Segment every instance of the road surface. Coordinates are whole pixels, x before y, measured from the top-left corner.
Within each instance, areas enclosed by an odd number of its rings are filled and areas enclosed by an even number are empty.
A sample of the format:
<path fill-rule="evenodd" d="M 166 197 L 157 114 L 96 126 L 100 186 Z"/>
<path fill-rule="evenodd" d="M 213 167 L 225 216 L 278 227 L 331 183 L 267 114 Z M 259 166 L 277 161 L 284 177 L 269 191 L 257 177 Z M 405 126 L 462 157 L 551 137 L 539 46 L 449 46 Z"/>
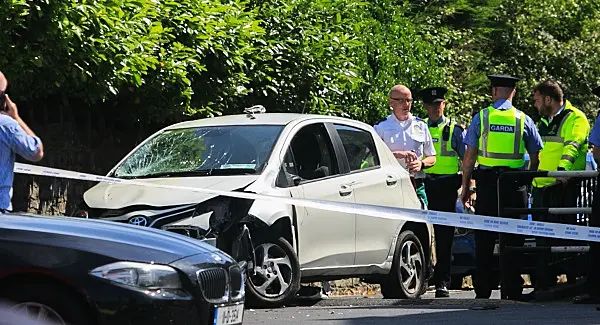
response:
<path fill-rule="evenodd" d="M 581 325 L 600 324 L 600 314 L 595 305 L 572 305 L 569 300 L 547 303 L 528 303 L 498 300 L 499 291 L 495 291 L 491 300 L 475 300 L 473 291 L 453 292 L 453 298 L 433 299 L 433 293 L 429 292 L 421 299 L 416 301 L 396 300 L 384 300 L 377 297 L 350 297 L 338 298 L 334 297 L 302 306 L 288 307 L 273 309 L 249 309 L 245 311 L 244 325 L 293 325 L 298 324 L 357 325 L 370 324 L 381 325 L 414 324 L 450 325 L 459 324 L 516 324 L 520 325 L 531 324 L 576 324 Z"/>

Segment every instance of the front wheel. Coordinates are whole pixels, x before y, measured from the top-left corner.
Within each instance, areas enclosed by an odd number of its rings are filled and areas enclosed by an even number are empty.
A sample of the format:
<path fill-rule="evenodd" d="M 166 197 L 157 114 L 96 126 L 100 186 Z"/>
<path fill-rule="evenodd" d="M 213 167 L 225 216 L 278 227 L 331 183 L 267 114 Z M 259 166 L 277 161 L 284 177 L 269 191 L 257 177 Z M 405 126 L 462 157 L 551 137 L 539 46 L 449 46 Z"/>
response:
<path fill-rule="evenodd" d="M 399 235 L 390 274 L 381 282 L 381 291 L 384 298 L 401 299 L 418 299 L 425 290 L 426 282 L 425 278 L 426 274 L 426 262 L 423 249 L 419 239 L 412 231 L 406 230 Z"/>
<path fill-rule="evenodd" d="M 87 309 L 82 299 L 76 296 L 59 286 L 45 283 L 31 283 L 29 284 L 14 284 L 1 293 L 2 298 L 6 300 L 10 308 L 34 318 L 42 319 L 50 323 L 60 325 L 93 324 L 93 319 L 90 314 L 86 312 Z"/>
<path fill-rule="evenodd" d="M 300 266 L 298 258 L 291 245 L 285 238 L 281 237 L 274 239 L 259 239 L 255 245 L 256 264 L 253 272 L 249 268 L 247 279 L 247 300 L 249 304 L 264 307 L 278 307 L 283 305 L 294 298 L 300 287 Z"/>

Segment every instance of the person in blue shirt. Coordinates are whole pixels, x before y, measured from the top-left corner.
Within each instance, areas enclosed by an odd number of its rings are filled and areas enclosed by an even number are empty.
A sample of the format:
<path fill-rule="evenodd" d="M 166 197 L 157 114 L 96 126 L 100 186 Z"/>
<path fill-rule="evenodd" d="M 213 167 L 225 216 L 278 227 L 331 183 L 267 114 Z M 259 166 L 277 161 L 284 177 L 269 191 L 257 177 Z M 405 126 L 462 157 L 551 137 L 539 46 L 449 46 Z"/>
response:
<path fill-rule="evenodd" d="M 596 242 L 589 242 L 590 248 L 588 255 L 588 261 L 586 264 L 586 280 L 583 286 L 584 290 L 583 294 L 574 297 L 573 303 L 578 304 L 595 304 L 600 303 L 600 243 Z M 592 154 L 597 166 L 600 161 L 600 114 L 599 113 L 591 130 L 589 137 L 589 142 L 592 146 Z M 592 206 L 592 216 L 590 219 L 590 227 L 600 227 L 600 200 L 597 195 L 599 195 L 600 184 L 599 183 L 594 191 Z M 600 85 L 591 92 L 600 98 Z M 600 100 L 597 107 L 600 113 Z"/>
<path fill-rule="evenodd" d="M 525 208 L 527 204 L 527 191 L 526 180 L 521 183 L 503 183 L 498 194 L 497 181 L 502 172 L 527 168 L 524 162 L 525 149 L 530 155 L 530 170 L 537 170 L 539 162 L 539 153 L 543 147 L 543 142 L 532 119 L 522 112 L 513 107 L 512 101 L 516 93 L 516 85 L 518 78 L 500 75 L 490 75 L 493 104 L 476 113 L 468 128 L 465 140 L 467 148 L 463 161 L 461 199 L 465 203 L 470 197 L 469 183 L 472 177 L 475 162 L 480 163 L 474 175 L 477 187 L 477 201 L 475 205 L 475 214 L 498 217 L 498 195 L 502 196 L 504 202 L 515 208 Z M 476 298 L 488 299 L 494 289 L 493 258 L 495 240 L 499 237 L 502 246 L 522 246 L 524 242 L 523 236 L 489 231 L 475 230 L 476 250 L 476 270 L 473 280 Z M 501 249 L 501 264 L 507 266 L 499 270 L 503 285 L 501 299 L 526 300 L 530 298 L 522 295 L 521 260 L 520 254 L 507 254 Z"/>
<path fill-rule="evenodd" d="M 12 188 L 14 176 L 15 155 L 17 154 L 27 160 L 36 162 L 42 159 L 43 155 L 43 146 L 41 140 L 35 134 L 19 116 L 17 106 L 6 93 L 8 82 L 4 74 L 0 71 L 0 213 L 5 213 L 12 210 Z"/>

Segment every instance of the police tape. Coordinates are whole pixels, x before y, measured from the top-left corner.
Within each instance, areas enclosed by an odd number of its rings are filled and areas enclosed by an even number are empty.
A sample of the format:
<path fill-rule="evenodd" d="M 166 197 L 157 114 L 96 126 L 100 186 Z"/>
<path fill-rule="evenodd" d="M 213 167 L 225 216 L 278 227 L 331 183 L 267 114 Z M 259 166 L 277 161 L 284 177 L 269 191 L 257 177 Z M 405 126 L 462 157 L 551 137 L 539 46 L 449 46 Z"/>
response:
<path fill-rule="evenodd" d="M 432 224 L 457 227 L 476 230 L 482 230 L 523 235 L 585 241 L 600 242 L 600 228 L 574 225 L 502 218 L 471 214 L 446 212 L 352 203 L 337 202 L 325 200 L 306 199 L 236 191 L 227 191 L 169 185 L 157 184 L 131 179 L 123 179 L 26 164 L 16 163 L 14 169 L 15 173 L 63 178 L 86 181 L 103 182 L 119 184 L 128 184 L 184 191 L 201 192 L 215 195 L 254 200 L 264 200 L 304 207 L 363 215 L 387 219 L 420 222 L 428 222 Z"/>

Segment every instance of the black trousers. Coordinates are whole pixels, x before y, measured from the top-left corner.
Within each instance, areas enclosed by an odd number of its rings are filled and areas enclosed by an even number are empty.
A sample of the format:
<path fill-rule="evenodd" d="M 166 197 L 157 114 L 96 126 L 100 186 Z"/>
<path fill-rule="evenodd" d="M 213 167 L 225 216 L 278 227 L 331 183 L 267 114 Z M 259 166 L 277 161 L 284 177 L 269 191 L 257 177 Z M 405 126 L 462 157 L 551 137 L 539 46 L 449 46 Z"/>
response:
<path fill-rule="evenodd" d="M 500 245 L 513 246 L 523 246 L 525 237 L 518 235 L 489 231 L 475 230 L 476 258 L 476 270 L 473 281 L 476 297 L 486 299 L 490 297 L 492 290 L 496 289 L 495 284 L 496 277 L 493 269 L 495 240 L 499 239 Z M 478 170 L 474 172 L 477 188 L 477 200 L 474 213 L 481 215 L 498 217 L 498 196 L 497 181 L 500 173 L 508 170 Z M 500 298 L 517 299 L 522 293 L 523 280 L 520 275 L 522 267 L 522 254 L 516 253 L 506 253 L 501 251 L 500 264 L 506 266 L 500 269 L 500 277 L 505 295 Z M 503 207 L 523 208 L 527 207 L 527 189 L 524 182 L 508 181 L 508 179 L 503 179 L 500 191 Z M 511 216 L 511 218 L 521 218 L 521 216 Z"/>
<path fill-rule="evenodd" d="M 427 209 L 435 211 L 455 212 L 456 208 L 457 192 L 461 184 L 461 176 L 457 174 L 455 175 L 427 175 L 425 182 L 425 188 L 429 204 Z M 434 270 L 433 281 L 436 287 L 449 287 L 451 282 L 451 269 L 452 247 L 454 236 L 454 227 L 439 225 L 434 225 L 436 254 L 436 258 L 437 262 Z"/>
<path fill-rule="evenodd" d="M 587 255 L 588 262 L 587 260 L 586 278 L 584 288 L 584 292 L 593 296 L 600 297 L 600 242 L 589 242 L 590 249 Z M 600 197 L 600 181 L 596 187 L 594 193 L 592 205 L 592 215 L 590 221 L 590 227 L 600 227 Z"/>

